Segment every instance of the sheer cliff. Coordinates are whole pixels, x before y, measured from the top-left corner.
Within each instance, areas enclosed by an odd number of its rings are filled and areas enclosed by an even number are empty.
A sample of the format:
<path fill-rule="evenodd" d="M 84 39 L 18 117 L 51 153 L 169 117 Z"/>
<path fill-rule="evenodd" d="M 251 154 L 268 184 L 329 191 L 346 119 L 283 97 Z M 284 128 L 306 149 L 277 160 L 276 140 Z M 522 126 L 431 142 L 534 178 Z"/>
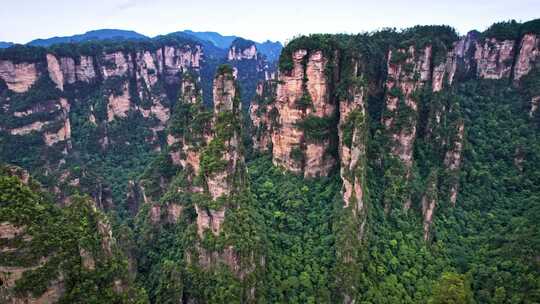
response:
<path fill-rule="evenodd" d="M 540 177 L 540 21 L 520 23 L 513 21 L 494 24 L 484 32 L 472 31 L 460 37 L 450 26 L 418 26 L 402 30 L 388 29 L 354 35 L 317 34 L 292 38 L 273 67 L 254 42 L 238 38 L 217 58 L 205 45 L 178 35 L 128 43 L 99 42 L 37 48 L 16 46 L 0 52 L 0 160 L 29 168 L 31 173 L 10 166 L 0 169 L 0 298 L 20 302 L 78 301 L 84 293 L 114 302 L 163 303 L 443 303 L 450 298 L 462 303 L 535 303 L 540 301 L 538 261 Z"/>

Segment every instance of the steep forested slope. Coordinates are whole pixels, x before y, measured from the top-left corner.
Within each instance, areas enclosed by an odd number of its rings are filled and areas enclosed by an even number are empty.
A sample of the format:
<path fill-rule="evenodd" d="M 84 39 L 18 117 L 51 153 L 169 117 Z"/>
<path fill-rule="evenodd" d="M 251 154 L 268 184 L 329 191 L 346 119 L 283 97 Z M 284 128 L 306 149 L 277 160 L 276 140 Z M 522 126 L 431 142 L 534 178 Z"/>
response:
<path fill-rule="evenodd" d="M 539 227 L 540 185 L 540 21 L 523 22 L 499 22 L 482 33 L 474 31 L 460 37 L 449 26 L 418 26 L 400 31 L 389 30 L 353 35 L 313 35 L 294 38 L 282 51 L 277 76 L 261 61 L 254 42 L 238 39 L 233 42 L 225 61 L 211 61 L 210 69 L 199 44 L 176 36 L 146 44 L 123 45 L 120 50 L 101 46 L 90 56 L 77 48 L 74 56 L 53 48 L 36 55 L 36 49 L 12 48 L 0 54 L 2 117 L 2 160 L 30 168 L 59 199 L 64 208 L 49 204 L 60 220 L 84 201 L 75 193 L 90 193 L 99 207 L 109 207 L 120 258 L 129 261 L 130 276 L 110 270 L 102 292 L 119 302 L 135 300 L 157 303 L 535 303 L 540 301 Z M 34 206 L 33 194 L 13 178 L 5 176 L 7 202 L 20 192 L 21 206 Z M 101 212 L 83 208 L 70 225 L 91 222 L 81 234 L 65 236 L 70 240 L 83 238 L 97 229 L 93 220 L 84 220 L 86 212 Z M 131 290 L 128 296 L 107 291 L 117 274 Z M 37 231 L 61 235 L 61 227 L 37 224 Z M 84 265 L 85 250 L 71 256 Z M 112 198 L 106 198 L 104 185 L 112 186 Z M 11 215 L 11 205 L 3 205 L 1 211 Z M 106 264 L 113 256 L 100 256 L 99 260 Z M 68 262 L 67 278 L 76 263 Z M 77 300 L 77 291 L 64 294 Z M 10 239 L 10 232 L 3 231 L 2 239 Z M 80 292 L 94 283 L 91 279 Z"/>

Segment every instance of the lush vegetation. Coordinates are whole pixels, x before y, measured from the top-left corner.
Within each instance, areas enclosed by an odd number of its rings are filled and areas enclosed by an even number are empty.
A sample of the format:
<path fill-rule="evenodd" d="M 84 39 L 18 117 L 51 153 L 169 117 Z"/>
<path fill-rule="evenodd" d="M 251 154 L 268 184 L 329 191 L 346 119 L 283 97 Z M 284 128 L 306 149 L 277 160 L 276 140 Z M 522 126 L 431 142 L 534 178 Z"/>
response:
<path fill-rule="evenodd" d="M 399 87 L 384 92 L 388 51 L 392 50 L 391 64 L 402 64 L 406 74 L 415 68 L 404 64 L 412 54 L 402 51 L 412 45 L 419 49 L 431 44 L 437 65 L 458 37 L 452 28 L 444 26 L 423 26 L 401 31 L 390 29 L 356 35 L 315 35 L 293 39 L 283 51 L 279 67 L 285 72 L 292 70 L 294 50 L 321 51 L 330 59 L 326 76 L 339 72 L 339 82 L 332 82 L 330 98 L 334 103 L 351 100 L 356 90 L 365 90 L 366 112 L 354 109 L 341 127 L 343 145 L 351 147 L 356 133 L 365 146 L 356 167 L 343 170 L 343 178 L 360 180 L 364 194 L 362 215 L 343 207 L 341 176 L 335 171 L 328 177 L 307 180 L 274 166 L 269 155 L 251 154 L 246 165 L 240 159 L 231 174 L 226 153 L 244 153 L 245 146 L 230 147 L 233 138 L 241 138 L 243 128 L 238 106 L 246 100 L 234 95 L 234 110 L 215 114 L 203 105 L 196 74 L 182 75 L 194 82 L 195 101 L 170 93 L 160 78 L 154 92 L 137 92 L 137 81 L 117 76 L 100 83 L 67 85 L 61 93 L 45 75 L 25 95 L 0 90 L 2 101 L 10 100 L 10 107 L 0 107 L 1 124 L 13 128 L 39 120 L 53 120 L 60 114 L 58 109 L 13 119 L 13 111 L 25 111 L 65 96 L 71 100 L 72 148 L 67 155 L 60 146 L 45 147 L 40 133 L 16 136 L 0 131 L 0 160 L 30 168 L 47 189 L 60 189 L 70 203 L 62 207 L 35 182 L 25 185 L 6 168 L 0 169 L 0 223 L 24 228 L 24 233 L 11 239 L 0 239 L 0 246 L 16 250 L 0 250 L 1 266 L 38 267 L 25 272 L 12 291 L 18 296 L 40 296 L 62 274 L 65 291 L 61 303 L 179 303 L 195 299 L 201 303 L 337 303 L 353 297 L 359 303 L 540 303 L 540 162 L 539 113 L 529 114 L 531 98 L 540 94 L 540 75 L 537 68 L 513 86 L 506 80 L 462 79 L 434 94 L 430 81 L 407 96 Z M 154 130 L 157 121 L 130 110 L 126 117 L 107 122 L 107 98 L 120 95 L 127 84 L 134 105 L 147 110 L 152 103 L 148 96 L 160 96 L 160 101 L 173 110 L 166 130 Z M 307 142 L 329 142 L 328 150 L 337 155 L 337 118 L 309 115 L 295 126 L 303 131 Z M 151 49 L 169 41 L 166 36 L 151 42 L 122 42 L 121 47 L 108 42 L 59 46 L 49 49 L 64 56 L 118 49 L 133 51 L 140 47 Z M 507 22 L 493 25 L 482 35 L 499 39 L 514 39 L 521 34 L 538 31 L 538 20 L 522 24 Z M 407 166 L 391 151 L 395 142 L 392 135 L 400 131 L 409 134 L 416 132 L 411 166 Z M 212 200 L 205 178 L 225 172 L 234 191 Z M 15 47 L 0 53 L 0 58 L 25 61 L 39 60 L 42 49 Z M 184 147 L 200 152 L 200 171 L 175 165 L 170 153 L 177 153 L 185 160 Z M 198 214 L 220 217 L 220 210 L 225 210 L 220 234 L 198 230 Z M 79 193 L 91 194 L 96 202 L 107 195 L 113 203 L 109 210 L 115 240 L 103 232 L 109 221 L 90 198 Z M 422 213 L 422 198 L 436 199 L 436 211 L 430 229 L 425 236 Z M 463 160 L 459 170 L 448 170 L 444 153 L 463 143 Z M 146 203 L 131 209 L 127 198 L 129 181 L 141 186 Z M 233 67 L 213 63 L 202 70 L 202 87 L 209 86 L 207 76 L 216 72 L 232 77 Z M 304 80 L 304 94 L 295 104 L 302 111 L 314 106 Z M 276 86 L 270 86 L 257 101 L 263 106 L 270 104 Z M 306 161 L 302 147 L 294 147 L 289 157 L 300 163 Z M 253 94 L 254 74 L 239 75 L 239 79 Z M 385 97 L 397 97 L 395 111 L 384 107 Z M 450 200 L 450 187 L 460 186 L 455 207 Z M 394 119 L 390 128 L 380 123 L 390 117 Z M 406 96 L 417 104 L 417 110 L 407 104 Z M 165 145 L 167 134 L 174 138 L 174 144 Z M 458 129 L 465 125 L 462 143 Z M 180 212 L 171 216 L 170 208 L 179 208 Z M 68 184 L 77 179 L 78 186 Z"/>
<path fill-rule="evenodd" d="M 126 260 L 116 246 L 113 239 L 107 235 L 108 224 L 104 214 L 95 210 L 94 203 L 87 197 L 73 196 L 69 207 L 61 208 L 45 194 L 40 192 L 40 185 L 30 180 L 29 184 L 24 184 L 16 175 L 12 175 L 13 170 L 21 170 L 11 167 L 1 167 L 0 172 L 0 219 L 2 225 L 23 231 L 15 234 L 13 238 L 2 238 L 2 245 L 10 249 L 0 254 L 0 261 L 2 265 L 23 269 L 22 277 L 17 280 L 12 292 L 11 297 L 39 297 L 49 288 L 57 293 L 60 303 L 96 303 L 100 302 L 117 303 L 146 303 L 145 294 L 131 285 Z M 54 291 L 55 284 L 60 284 L 64 292 Z M 117 281 L 126 287 L 117 287 Z M 60 277 L 62 282 L 58 283 Z"/>

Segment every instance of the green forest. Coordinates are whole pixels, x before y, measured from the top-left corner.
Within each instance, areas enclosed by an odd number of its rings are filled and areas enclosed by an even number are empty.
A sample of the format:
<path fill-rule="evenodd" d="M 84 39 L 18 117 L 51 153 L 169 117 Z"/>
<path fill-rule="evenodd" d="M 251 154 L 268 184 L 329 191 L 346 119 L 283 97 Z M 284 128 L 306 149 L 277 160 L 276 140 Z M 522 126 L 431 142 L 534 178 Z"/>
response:
<path fill-rule="evenodd" d="M 254 61 L 217 65 L 217 58 L 209 58 L 206 66 L 176 71 L 174 84 L 160 74 L 153 88 L 142 87 L 140 77 L 127 75 L 70 84 L 60 91 L 45 72 L 26 93 L 15 93 L 0 79 L 0 264 L 0 302 L 18 298 L 38 298 L 46 293 L 57 303 L 355 303 L 361 304 L 426 303 L 433 304 L 540 303 L 540 111 L 533 112 L 531 100 L 540 95 L 540 58 L 520 80 L 514 80 L 514 62 L 507 77 L 483 79 L 472 73 L 477 62 L 464 73 L 458 64 L 452 85 L 445 74 L 443 89 L 434 93 L 431 78 L 410 92 L 396 85 L 389 89 L 389 70 L 399 70 L 407 81 L 418 82 L 421 76 L 415 63 L 428 45 L 432 56 L 429 71 L 446 62 L 448 53 L 461 38 L 450 26 L 419 26 L 404 30 L 386 29 L 372 33 L 300 36 L 287 43 L 278 62 L 280 78 L 271 80 L 274 87 L 255 94 L 260 64 Z M 307 178 L 276 164 L 271 151 L 259 151 L 252 147 L 256 130 L 250 118 L 250 102 L 272 107 L 281 101 L 274 95 L 295 70 L 303 70 L 299 95 L 290 107 L 306 116 L 292 127 L 302 135 L 303 144 L 291 149 L 290 158 L 305 165 L 305 146 L 329 142 L 325 152 L 338 160 L 327 176 Z M 136 58 L 137 51 L 155 51 L 166 45 L 194 47 L 197 42 L 164 36 L 148 41 L 69 44 L 43 48 L 17 46 L 0 51 L 0 60 L 35 63 L 44 70 L 46 53 L 70 57 L 95 56 L 97 65 L 103 63 L 102 53 L 124 51 Z M 39 131 L 18 136 L 8 131 L 36 121 L 52 120 L 45 131 L 58 129 L 62 109 L 51 106 L 59 98 L 70 100 L 71 139 L 69 149 L 58 142 L 48 147 Z M 335 116 L 322 117 L 316 112 L 308 81 L 308 56 L 320 50 L 327 60 L 324 75 Z M 540 35 L 540 19 L 527 22 L 500 22 L 481 32 L 469 34 L 480 41 L 511 41 L 517 47 L 525 34 Z M 344 208 L 343 181 L 347 176 L 362 181 L 364 214 Z M 415 130 L 410 169 L 393 154 L 392 132 Z M 120 96 L 124 87 L 128 88 L 133 108 L 122 118 L 107 120 L 109 96 Z M 355 170 L 340 170 L 340 144 L 351 147 L 361 138 L 364 151 Z M 165 128 L 158 129 L 159 120 L 132 109 L 150 109 L 158 101 L 171 111 Z M 340 126 L 340 105 L 364 91 L 365 109 L 356 108 Z M 444 154 L 462 140 L 460 169 L 448 171 Z M 436 201 L 436 210 L 427 231 L 423 215 L 425 201 Z M 225 110 L 216 110 L 208 101 L 212 86 L 214 97 L 221 92 Z M 271 121 L 276 131 L 284 125 L 275 109 Z M 13 268 L 24 269 L 15 280 L 3 273 Z M 250 46 L 250 41 L 238 38 L 235 42 L 241 50 Z M 17 114 L 37 106 L 44 110 L 24 116 Z M 308 55 L 296 63 L 294 53 L 304 49 Z M 395 113 L 384 104 L 391 98 L 397 100 Z M 450 198 L 454 185 L 459 185 L 455 202 Z M 193 84 L 193 91 L 183 90 L 186 83 Z M 227 189 L 216 195 L 211 187 Z M 200 167 L 192 167 L 195 157 Z M 384 123 L 392 117 L 391 127 Z"/>

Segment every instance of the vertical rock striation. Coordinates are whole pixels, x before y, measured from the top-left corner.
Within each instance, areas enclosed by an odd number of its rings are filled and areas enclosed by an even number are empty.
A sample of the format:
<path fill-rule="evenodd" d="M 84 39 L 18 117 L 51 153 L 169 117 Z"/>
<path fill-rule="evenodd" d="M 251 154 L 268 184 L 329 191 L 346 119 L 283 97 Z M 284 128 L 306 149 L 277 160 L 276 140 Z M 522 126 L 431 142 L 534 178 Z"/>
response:
<path fill-rule="evenodd" d="M 277 110 L 274 103 L 275 99 L 276 86 L 277 84 L 275 80 L 272 79 L 259 82 L 257 86 L 255 98 L 251 103 L 249 111 L 251 120 L 252 134 L 253 147 L 256 151 L 267 152 L 272 150 L 272 135 L 276 126 Z"/>
<path fill-rule="evenodd" d="M 276 131 L 272 134 L 273 152 L 273 160 L 274 164 L 281 166 L 290 171 L 308 177 L 327 176 L 337 163 L 336 159 L 331 150 L 332 144 L 329 130 L 335 123 L 337 107 L 332 97 L 330 87 L 331 80 L 327 80 L 326 68 L 328 64 L 328 59 L 324 57 L 323 52 L 318 50 L 310 52 L 301 49 L 293 52 L 292 56 L 293 68 L 289 71 L 280 71 L 277 88 L 276 107 L 278 115 Z"/>

